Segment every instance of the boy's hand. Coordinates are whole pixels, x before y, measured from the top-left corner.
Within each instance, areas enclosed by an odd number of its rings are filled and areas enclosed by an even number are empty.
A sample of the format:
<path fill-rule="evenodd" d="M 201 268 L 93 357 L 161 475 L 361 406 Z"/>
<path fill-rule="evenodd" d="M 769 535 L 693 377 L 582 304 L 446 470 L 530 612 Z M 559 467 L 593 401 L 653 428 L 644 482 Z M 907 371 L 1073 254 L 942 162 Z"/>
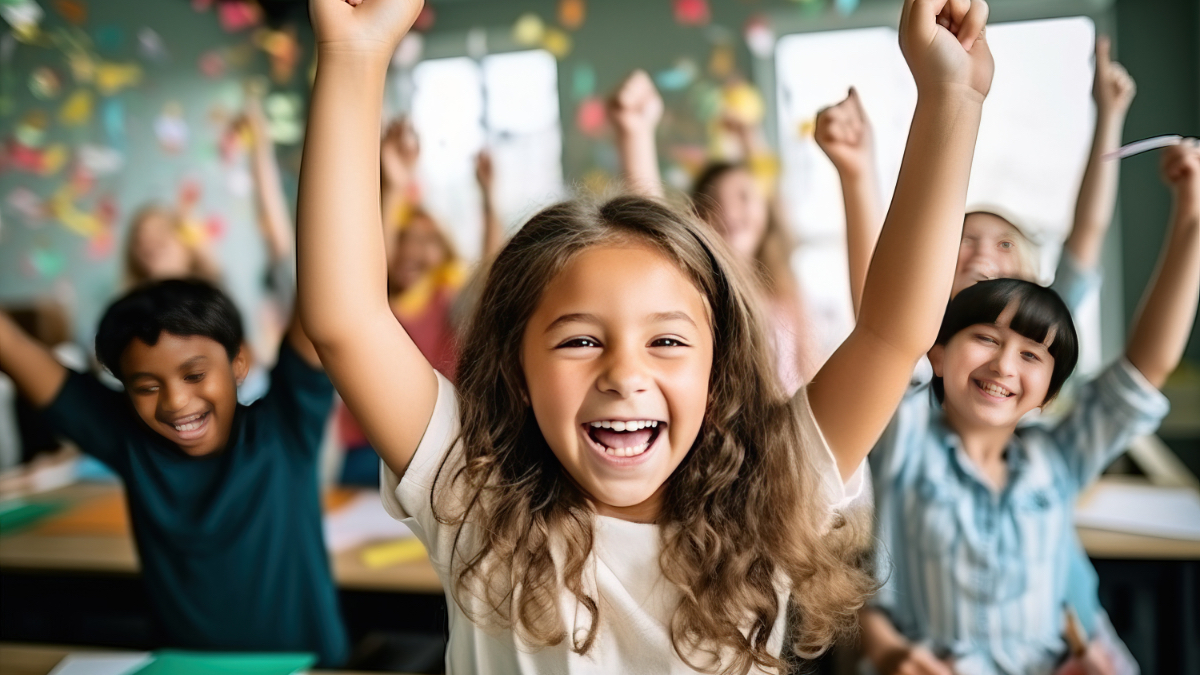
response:
<path fill-rule="evenodd" d="M 1136 86 L 1134 80 L 1120 63 L 1111 60 L 1111 40 L 1106 36 L 1097 36 L 1095 48 L 1095 76 L 1093 86 L 1093 97 L 1097 105 L 1098 113 L 1102 115 L 1106 114 L 1125 115 L 1136 93 Z"/>
<path fill-rule="evenodd" d="M 1105 648 L 1093 641 L 1087 648 L 1082 656 L 1072 656 L 1055 671 L 1055 675 L 1115 675 L 1115 668 Z"/>
<path fill-rule="evenodd" d="M 1188 138 L 1181 141 L 1179 145 L 1166 148 L 1162 152 L 1161 168 L 1163 180 L 1171 187 L 1176 203 L 1176 213 L 1183 215 L 1189 214 L 1193 217 L 1200 217 L 1200 141 L 1195 138 Z"/>
<path fill-rule="evenodd" d="M 856 90 L 852 87 L 847 98 L 835 105 L 822 109 L 817 115 L 815 129 L 815 139 L 818 145 L 830 159 L 839 173 L 847 177 L 860 176 L 869 169 L 873 160 L 873 133 Z"/>
<path fill-rule="evenodd" d="M 608 108 L 610 116 L 618 132 L 625 135 L 642 134 L 653 135 L 664 111 L 663 101 L 648 74 L 643 70 L 638 69 L 631 73 L 622 83 L 609 99 Z"/>
<path fill-rule="evenodd" d="M 319 53 L 347 52 L 391 58 L 397 45 L 412 25 L 423 6 L 423 0 L 309 0 L 309 8 Z"/>
<path fill-rule="evenodd" d="M 934 654 L 924 647 L 920 646 L 910 646 L 895 651 L 888 655 L 878 667 L 882 675 L 954 675 L 953 669 L 945 662 L 937 658 Z"/>
<path fill-rule="evenodd" d="M 994 69 L 993 59 L 984 34 L 989 8 L 985 0 L 905 0 L 899 28 L 901 50 L 911 70 L 919 93 L 944 86 L 965 87 L 978 94 L 981 99 L 987 95 L 991 85 Z"/>

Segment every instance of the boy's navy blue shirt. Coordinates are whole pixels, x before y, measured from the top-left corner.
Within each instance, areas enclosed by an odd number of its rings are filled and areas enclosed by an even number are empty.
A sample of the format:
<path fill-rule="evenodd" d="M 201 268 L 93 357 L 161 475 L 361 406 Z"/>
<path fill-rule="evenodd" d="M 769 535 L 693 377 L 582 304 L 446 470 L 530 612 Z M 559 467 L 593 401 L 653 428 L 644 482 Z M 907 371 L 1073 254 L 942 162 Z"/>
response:
<path fill-rule="evenodd" d="M 111 467 L 124 481 L 132 525 L 150 600 L 171 646 L 201 649 L 316 652 L 323 666 L 341 665 L 349 651 L 324 541 L 317 471 L 319 449 L 334 390 L 325 373 L 306 364 L 285 340 L 266 395 L 248 407 L 238 405 L 226 449 L 204 457 L 190 457 L 142 423 L 125 393 L 110 390 L 91 376 L 72 372 L 45 414 L 52 424 L 87 452 Z"/>

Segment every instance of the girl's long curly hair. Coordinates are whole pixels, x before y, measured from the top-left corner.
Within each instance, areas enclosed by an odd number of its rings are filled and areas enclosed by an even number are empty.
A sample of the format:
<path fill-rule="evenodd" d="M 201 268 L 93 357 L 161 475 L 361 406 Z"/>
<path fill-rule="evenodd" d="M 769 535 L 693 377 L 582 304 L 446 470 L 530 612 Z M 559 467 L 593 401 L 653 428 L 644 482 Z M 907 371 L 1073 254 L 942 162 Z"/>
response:
<path fill-rule="evenodd" d="M 661 572 L 679 589 L 681 600 L 671 620 L 672 647 L 686 663 L 709 672 L 746 673 L 753 667 L 782 671 L 791 655 L 772 653 L 767 644 L 781 610 L 793 617 L 789 644 L 798 656 L 817 655 L 854 624 L 855 613 L 874 586 L 861 563 L 868 517 L 831 517 L 824 502 L 813 454 L 823 452 L 816 431 L 800 422 L 797 406 L 805 403 L 785 397 L 776 379 L 772 354 L 745 276 L 709 227 L 658 202 L 625 195 L 597 205 L 573 200 L 544 209 L 519 230 L 491 265 L 481 297 L 462 345 L 458 388 L 463 456 L 440 467 L 433 497 L 434 512 L 442 522 L 460 526 L 451 564 L 455 602 L 478 624 L 510 627 L 525 644 L 535 648 L 572 640 L 573 651 L 587 653 L 602 626 L 600 598 L 590 596 L 583 578 L 593 546 L 594 511 L 548 447 L 529 405 L 520 357 L 523 332 L 545 289 L 577 254 L 592 246 L 637 243 L 651 246 L 682 270 L 708 302 L 715 344 L 707 408 L 701 429 L 689 453 L 667 481 L 661 515 Z M 592 617 L 586 637 L 568 635 L 559 601 L 569 592 Z M 790 589 L 789 608 L 779 606 L 781 589 Z M 482 602 L 483 611 L 468 609 L 467 595 Z"/>

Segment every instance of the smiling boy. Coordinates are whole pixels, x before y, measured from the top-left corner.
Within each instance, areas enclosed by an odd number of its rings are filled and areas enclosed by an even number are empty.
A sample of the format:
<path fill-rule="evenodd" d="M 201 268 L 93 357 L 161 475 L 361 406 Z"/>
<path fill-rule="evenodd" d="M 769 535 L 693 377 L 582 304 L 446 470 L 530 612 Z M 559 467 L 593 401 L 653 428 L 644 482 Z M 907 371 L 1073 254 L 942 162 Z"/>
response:
<path fill-rule="evenodd" d="M 203 649 L 317 652 L 323 665 L 338 665 L 347 657 L 347 644 L 324 543 L 317 478 L 317 453 L 334 391 L 310 343 L 294 320 L 280 351 L 268 394 L 247 408 L 236 403 L 237 387 L 248 371 L 241 320 L 231 301 L 217 289 L 200 281 L 170 280 L 139 287 L 112 305 L 102 318 L 95 343 L 98 359 L 125 385 L 126 393 L 109 391 L 95 377 L 68 370 L 0 312 L 0 368 L 59 431 L 112 468 L 124 483 L 143 576 L 165 645 Z"/>

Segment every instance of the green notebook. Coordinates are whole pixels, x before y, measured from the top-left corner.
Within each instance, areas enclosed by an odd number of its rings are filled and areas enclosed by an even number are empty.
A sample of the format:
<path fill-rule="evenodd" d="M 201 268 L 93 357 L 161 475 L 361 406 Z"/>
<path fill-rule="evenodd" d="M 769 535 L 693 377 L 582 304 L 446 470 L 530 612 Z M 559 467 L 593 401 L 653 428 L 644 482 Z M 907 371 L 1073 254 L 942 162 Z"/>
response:
<path fill-rule="evenodd" d="M 300 653 L 216 653 L 164 650 L 154 653 L 154 660 L 129 675 L 290 675 L 310 669 L 316 661 L 315 655 Z"/>
<path fill-rule="evenodd" d="M 55 502 L 27 502 L 17 499 L 0 504 L 0 534 L 9 534 L 13 532 L 35 524 L 44 518 L 61 510 L 62 504 Z"/>

